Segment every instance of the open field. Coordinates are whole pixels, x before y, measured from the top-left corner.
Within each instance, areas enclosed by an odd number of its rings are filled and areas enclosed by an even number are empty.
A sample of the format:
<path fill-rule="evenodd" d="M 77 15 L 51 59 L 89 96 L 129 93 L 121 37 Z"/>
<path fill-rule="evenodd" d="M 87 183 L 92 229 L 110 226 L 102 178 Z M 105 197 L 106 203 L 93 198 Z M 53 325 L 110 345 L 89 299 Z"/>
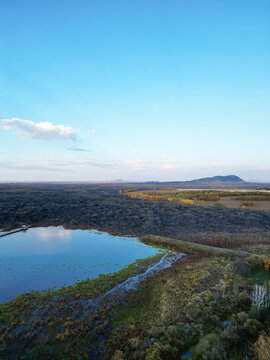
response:
<path fill-rule="evenodd" d="M 256 210 L 270 211 L 270 190 L 249 190 L 249 191 L 242 189 L 214 189 L 216 190 L 208 189 L 179 189 L 167 188 L 168 189 L 138 191 L 136 190 L 125 190 L 124 194 L 130 197 L 153 201 L 159 201 L 178 202 L 183 204 L 199 206 L 205 206 L 221 208 L 244 208 Z"/>
<path fill-rule="evenodd" d="M 270 199 L 268 200 L 261 201 L 254 198 L 253 200 L 245 199 L 239 200 L 233 197 L 224 197 L 217 202 L 221 204 L 228 208 L 245 208 L 249 209 L 256 210 L 270 211 Z M 206 206 L 218 206 L 216 205 L 217 203 L 216 202 L 206 201 Z"/>

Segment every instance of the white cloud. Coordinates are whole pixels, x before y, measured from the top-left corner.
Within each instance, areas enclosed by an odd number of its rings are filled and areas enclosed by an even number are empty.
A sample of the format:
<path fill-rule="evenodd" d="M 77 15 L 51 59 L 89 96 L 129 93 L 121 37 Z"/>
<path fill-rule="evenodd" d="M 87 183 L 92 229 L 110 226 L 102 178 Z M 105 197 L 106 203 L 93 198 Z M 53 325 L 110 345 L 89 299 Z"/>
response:
<path fill-rule="evenodd" d="M 225 165 L 223 162 L 216 162 L 212 161 L 210 164 L 210 167 L 216 168 L 221 167 Z"/>
<path fill-rule="evenodd" d="M 179 163 L 173 160 L 167 160 L 166 162 L 166 159 L 158 161 L 142 161 L 141 159 L 138 159 L 134 160 L 125 160 L 120 164 L 122 165 L 133 170 L 166 170 L 179 169 L 180 167 Z"/>
<path fill-rule="evenodd" d="M 84 160 L 76 159 L 67 159 L 59 160 L 55 159 L 57 160 L 51 160 L 50 163 L 55 165 L 56 166 L 84 166 L 88 167 L 105 168 L 117 168 L 119 165 L 116 163 L 102 161 L 89 159 Z"/>
<path fill-rule="evenodd" d="M 44 122 L 36 123 L 29 120 L 25 120 L 17 118 L 13 118 L 9 119 L 3 119 L 1 122 L 1 127 L 6 130 L 13 130 L 18 135 L 25 138 L 37 139 L 54 140 L 70 140 L 75 141 L 77 140 L 77 136 L 74 130 L 70 127 L 62 125 L 55 125 L 50 122 Z"/>
<path fill-rule="evenodd" d="M 84 148 L 72 147 L 68 147 L 67 149 L 71 151 L 82 152 L 90 152 L 90 150 Z"/>
<path fill-rule="evenodd" d="M 54 167 L 36 163 L 30 164 L 25 162 L 19 161 L 21 162 L 0 162 L 0 169 L 3 168 L 14 170 L 29 171 L 58 171 L 56 172 L 60 171 L 60 172 L 64 171 L 68 171 L 70 170 L 61 167 L 61 168 Z"/>

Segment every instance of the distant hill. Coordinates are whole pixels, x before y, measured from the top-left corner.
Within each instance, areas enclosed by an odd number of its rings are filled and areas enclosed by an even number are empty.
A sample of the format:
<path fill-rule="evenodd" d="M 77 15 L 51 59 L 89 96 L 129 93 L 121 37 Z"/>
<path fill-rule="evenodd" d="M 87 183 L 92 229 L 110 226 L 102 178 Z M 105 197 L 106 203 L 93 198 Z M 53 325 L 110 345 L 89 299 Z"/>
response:
<path fill-rule="evenodd" d="M 173 184 L 190 185 L 194 185 L 198 184 L 202 185 L 207 184 L 217 184 L 222 185 L 231 184 L 240 185 L 247 184 L 247 182 L 235 175 L 228 175 L 226 176 L 219 176 L 209 177 L 191 180 L 183 181 L 171 181 L 167 182 L 151 181 L 145 182 L 148 184 Z"/>
<path fill-rule="evenodd" d="M 194 188 L 204 189 L 221 188 L 226 188 L 230 187 L 237 188 L 243 188 L 241 187 L 247 188 L 247 187 L 251 188 L 255 188 L 263 184 L 250 183 L 235 175 L 228 175 L 226 176 L 216 176 L 197 179 L 186 181 L 180 181 L 158 182 L 147 182 L 147 184 L 154 184 L 159 187 L 170 186 L 184 189 L 189 188 L 193 189 Z"/>
<path fill-rule="evenodd" d="M 219 176 L 209 177 L 198 179 L 192 180 L 187 182 L 194 184 L 195 183 L 236 183 L 241 184 L 245 183 L 245 181 L 239 177 L 235 175 L 228 175 L 226 176 Z"/>

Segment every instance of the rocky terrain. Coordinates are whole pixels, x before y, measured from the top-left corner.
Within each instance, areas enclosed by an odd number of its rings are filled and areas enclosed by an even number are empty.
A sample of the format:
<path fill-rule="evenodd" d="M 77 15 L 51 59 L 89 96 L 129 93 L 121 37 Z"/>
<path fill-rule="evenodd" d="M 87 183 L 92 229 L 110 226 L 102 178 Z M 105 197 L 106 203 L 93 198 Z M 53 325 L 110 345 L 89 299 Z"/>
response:
<path fill-rule="evenodd" d="M 207 207 L 199 207 L 173 203 L 148 201 L 137 199 L 132 199 L 119 193 L 123 185 L 73 185 L 69 184 L 63 185 L 42 184 L 30 185 L 1 185 L 0 192 L 0 228 L 6 229 L 15 228 L 23 224 L 29 224 L 33 226 L 60 225 L 77 228 L 94 228 L 124 235 L 136 235 L 153 234 L 172 237 L 176 238 L 184 234 L 193 234 L 205 232 L 224 232 L 233 234 L 237 233 L 264 232 L 270 230 L 270 212 L 264 211 L 256 211 L 241 209 L 219 209 Z"/>

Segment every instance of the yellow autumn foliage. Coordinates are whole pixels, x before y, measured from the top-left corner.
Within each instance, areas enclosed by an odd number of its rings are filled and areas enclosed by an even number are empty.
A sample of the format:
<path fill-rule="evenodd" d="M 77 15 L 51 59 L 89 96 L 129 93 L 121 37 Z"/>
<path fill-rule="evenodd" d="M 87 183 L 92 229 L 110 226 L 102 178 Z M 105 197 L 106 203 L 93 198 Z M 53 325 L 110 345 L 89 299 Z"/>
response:
<path fill-rule="evenodd" d="M 182 204 L 193 205 L 194 205 L 194 201 L 190 199 L 180 199 L 180 201 Z"/>
<path fill-rule="evenodd" d="M 254 347 L 257 353 L 258 357 L 259 360 L 269 360 L 270 358 L 270 337 L 261 335 L 256 342 Z"/>
<path fill-rule="evenodd" d="M 268 259 L 263 259 L 264 268 L 267 272 L 268 271 L 270 270 L 270 260 Z"/>

